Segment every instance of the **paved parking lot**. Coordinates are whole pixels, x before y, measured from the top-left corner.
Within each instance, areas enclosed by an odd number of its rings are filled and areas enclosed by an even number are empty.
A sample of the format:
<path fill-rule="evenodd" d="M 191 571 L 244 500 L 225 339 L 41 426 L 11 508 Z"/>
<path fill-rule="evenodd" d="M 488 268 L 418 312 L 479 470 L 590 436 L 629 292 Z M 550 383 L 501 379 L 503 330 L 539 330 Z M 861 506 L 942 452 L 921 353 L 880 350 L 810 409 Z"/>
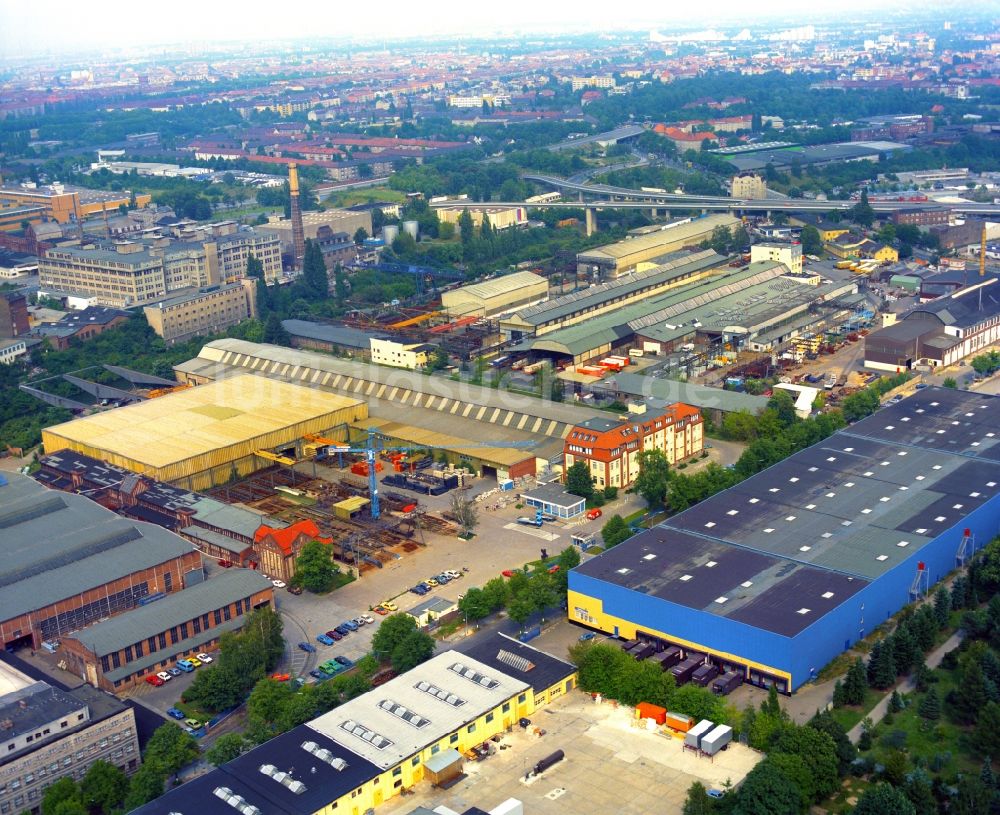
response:
<path fill-rule="evenodd" d="M 442 805 L 459 812 L 473 806 L 489 809 L 512 796 L 524 802 L 526 812 L 547 815 L 603 813 L 661 813 L 668 815 L 681 812 L 688 787 L 697 779 L 710 788 L 721 788 L 727 780 L 736 785 L 763 756 L 742 745 L 732 745 L 709 760 L 683 750 L 681 740 L 636 728 L 629 708 L 594 703 L 588 695 L 577 692 L 535 712 L 528 732 L 517 729 L 503 736 L 501 743 L 510 746 L 479 763 L 465 762 L 464 771 L 468 776 L 448 791 L 434 790 L 426 780 L 415 788 L 415 795 L 393 799 L 383 807 L 387 815 L 401 815 L 421 805 L 430 809 Z M 536 762 L 560 748 L 565 752 L 565 759 L 537 778 L 524 782 L 525 774 Z M 546 731 L 542 737 L 531 734 L 535 726 Z"/>

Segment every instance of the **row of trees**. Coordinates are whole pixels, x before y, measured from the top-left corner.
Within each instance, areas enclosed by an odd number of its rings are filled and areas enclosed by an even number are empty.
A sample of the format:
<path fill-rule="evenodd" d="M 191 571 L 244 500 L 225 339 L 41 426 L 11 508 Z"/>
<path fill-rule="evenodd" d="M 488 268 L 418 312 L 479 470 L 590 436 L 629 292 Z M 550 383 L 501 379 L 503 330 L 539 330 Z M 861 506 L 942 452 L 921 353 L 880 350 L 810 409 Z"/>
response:
<path fill-rule="evenodd" d="M 580 563 L 580 555 L 574 547 L 567 547 L 557 557 L 550 561 L 543 560 L 537 568 L 518 570 L 508 579 L 501 577 L 492 578 L 480 588 L 474 587 L 469 589 L 459 602 L 459 609 L 469 622 L 479 620 L 506 608 L 508 616 L 522 626 L 533 614 L 542 613 L 557 605 L 565 595 L 569 570 Z"/>
<path fill-rule="evenodd" d="M 881 377 L 865 388 L 844 398 L 841 405 L 841 410 L 846 421 L 853 422 L 873 414 L 881 407 L 881 398 L 894 389 L 906 383 L 912 376 L 909 372 L 902 372 L 891 377 Z"/>
<path fill-rule="evenodd" d="M 285 643 L 282 634 L 282 620 L 272 608 L 264 607 L 249 613 L 240 632 L 226 632 L 220 638 L 220 653 L 213 665 L 198 671 L 192 683 L 183 695 L 183 700 L 209 712 L 220 712 L 234 707 L 243 702 L 255 684 L 276 667 L 284 652 Z"/>

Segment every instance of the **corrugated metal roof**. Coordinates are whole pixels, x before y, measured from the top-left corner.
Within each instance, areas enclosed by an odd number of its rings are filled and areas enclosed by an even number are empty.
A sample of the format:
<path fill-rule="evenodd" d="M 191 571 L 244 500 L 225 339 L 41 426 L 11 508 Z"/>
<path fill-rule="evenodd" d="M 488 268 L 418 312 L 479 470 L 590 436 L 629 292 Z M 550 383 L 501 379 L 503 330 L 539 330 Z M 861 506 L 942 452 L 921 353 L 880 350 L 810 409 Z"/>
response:
<path fill-rule="evenodd" d="M 618 373 L 598 384 L 594 387 L 639 397 L 650 397 L 671 403 L 680 402 L 699 408 L 717 409 L 726 412 L 747 411 L 755 414 L 767 407 L 768 398 L 689 383 L 627 373 Z"/>
<path fill-rule="evenodd" d="M 7 474 L 7 484 L 0 486 L 0 551 L 3 555 L 0 570 L 0 620 L 7 620 L 181 556 L 194 548 L 191 543 L 160 527 L 150 524 L 126 520 L 83 496 L 52 491 L 25 476 Z"/>
<path fill-rule="evenodd" d="M 69 637 L 77 640 L 99 657 L 119 650 L 176 626 L 258 592 L 273 588 L 270 582 L 257 571 L 246 569 L 230 569 L 211 579 L 171 594 L 159 600 L 73 633 Z M 164 654 L 160 650 L 160 657 L 153 662 L 162 661 Z M 136 670 L 133 666 L 130 673 Z"/>
<path fill-rule="evenodd" d="M 541 284 L 547 286 L 548 282 L 545 278 L 531 272 L 524 271 L 504 275 L 484 281 L 460 287 L 446 294 L 460 293 L 468 297 L 488 299 L 510 293 L 522 288 Z"/>
<path fill-rule="evenodd" d="M 681 241 L 686 241 L 711 232 L 718 226 L 731 227 L 740 222 L 733 216 L 725 214 L 710 215 L 654 233 L 633 238 L 582 252 L 577 255 L 578 260 L 586 261 L 591 258 L 620 260 L 634 254 L 647 251 Z"/>

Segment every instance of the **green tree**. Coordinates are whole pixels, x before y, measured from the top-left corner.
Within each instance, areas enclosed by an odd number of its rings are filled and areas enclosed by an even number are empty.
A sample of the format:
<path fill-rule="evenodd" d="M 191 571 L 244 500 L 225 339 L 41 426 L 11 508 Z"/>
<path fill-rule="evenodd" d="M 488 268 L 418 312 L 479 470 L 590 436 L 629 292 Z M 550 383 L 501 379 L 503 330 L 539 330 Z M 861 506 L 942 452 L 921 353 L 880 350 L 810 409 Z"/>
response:
<path fill-rule="evenodd" d="M 461 241 L 464 246 L 468 246 L 472 241 L 475 235 L 474 225 L 470 211 L 467 209 L 463 209 L 458 218 L 458 222 L 460 233 Z"/>
<path fill-rule="evenodd" d="M 889 712 L 893 714 L 899 713 L 903 709 L 902 700 L 897 690 L 894 689 L 890 697 L 888 707 Z"/>
<path fill-rule="evenodd" d="M 914 807 L 915 815 L 937 815 L 938 811 L 937 801 L 934 796 L 932 781 L 925 771 L 921 768 L 917 768 L 909 775 L 903 788 L 903 792 Z"/>
<path fill-rule="evenodd" d="M 939 721 L 941 714 L 941 708 L 940 699 L 934 687 L 930 687 L 920 702 L 917 709 L 918 714 L 923 718 L 931 722 Z"/>
<path fill-rule="evenodd" d="M 695 781 L 689 788 L 685 802 L 682 810 L 682 815 L 711 815 L 714 811 L 711 800 L 708 796 L 706 788 L 701 782 Z"/>
<path fill-rule="evenodd" d="M 973 735 L 973 741 L 977 749 L 981 754 L 990 755 L 1000 754 L 1000 704 L 991 700 L 982 710 L 978 718 Z"/>
<path fill-rule="evenodd" d="M 502 577 L 495 577 L 486 582 L 482 587 L 483 595 L 491 610 L 496 611 L 503 607 L 507 602 L 509 598 L 509 583 Z"/>
<path fill-rule="evenodd" d="M 128 791 L 128 780 L 123 772 L 117 767 L 105 761 L 95 761 L 88 769 L 80 783 L 83 803 L 89 810 L 110 813 L 120 808 Z"/>
<path fill-rule="evenodd" d="M 42 815 L 88 815 L 88 810 L 84 804 L 81 789 L 72 778 L 67 776 L 59 779 L 45 789 L 42 801 Z"/>
<path fill-rule="evenodd" d="M 397 613 L 385 617 L 373 636 L 372 643 L 373 654 L 380 659 L 384 660 L 391 657 L 397 645 L 401 642 L 410 634 L 418 631 L 417 624 L 414 618 L 407 614 Z"/>
<path fill-rule="evenodd" d="M 524 624 L 536 610 L 535 604 L 531 597 L 526 593 L 515 593 L 511 598 L 508 604 L 507 609 L 508 616 L 522 628 Z"/>
<path fill-rule="evenodd" d="M 875 215 L 874 211 L 869 203 L 867 188 L 862 190 L 860 202 L 852 208 L 852 220 L 857 224 L 866 228 L 871 226 L 874 221 Z"/>
<path fill-rule="evenodd" d="M 241 733 L 225 733 L 218 737 L 210 748 L 205 753 L 206 760 L 215 767 L 236 759 L 245 752 L 249 746 Z"/>
<path fill-rule="evenodd" d="M 353 238 L 354 242 L 357 246 L 361 246 L 369 237 L 367 230 L 363 227 L 359 227 L 355 232 Z"/>
<path fill-rule="evenodd" d="M 433 655 L 436 643 L 432 636 L 424 632 L 414 630 L 404 636 L 395 646 L 392 651 L 391 658 L 393 669 L 398 673 L 403 673 L 428 660 Z"/>
<path fill-rule="evenodd" d="M 647 502 L 652 508 L 662 506 L 665 498 L 669 474 L 669 463 L 663 451 L 654 449 L 641 452 L 639 456 L 639 473 L 635 481 L 635 489 Z"/>
<path fill-rule="evenodd" d="M 263 341 L 266 343 L 279 345 L 290 346 L 291 342 L 290 336 L 282 325 L 281 320 L 276 312 L 270 312 L 265 320 Z"/>
<path fill-rule="evenodd" d="M 145 763 L 130 777 L 128 793 L 125 798 L 123 806 L 126 812 L 130 812 L 161 796 L 164 791 L 164 776 L 159 767 L 153 764 Z"/>
<path fill-rule="evenodd" d="M 580 564 L 581 560 L 580 554 L 577 548 L 573 546 L 569 546 L 562 550 L 558 556 L 556 561 L 559 569 L 554 576 L 555 589 L 564 596 L 568 586 L 568 573 L 574 568 Z"/>
<path fill-rule="evenodd" d="M 843 685 L 844 691 L 845 704 L 856 706 L 863 704 L 867 688 L 867 678 L 865 668 L 861 659 L 857 658 L 848 671 Z"/>
<path fill-rule="evenodd" d="M 854 815 L 916 815 L 915 808 L 903 792 L 886 783 L 878 783 L 865 790 L 854 810 Z"/>
<path fill-rule="evenodd" d="M 801 234 L 802 254 L 821 256 L 823 253 L 823 243 L 818 230 L 815 226 L 807 225 L 803 227 Z"/>
<path fill-rule="evenodd" d="M 577 461 L 566 470 L 565 488 L 568 493 L 581 497 L 589 498 L 593 495 L 594 489 L 594 480 L 591 474 L 587 463 L 583 461 Z"/>
<path fill-rule="evenodd" d="M 324 299 L 329 296 L 329 279 L 321 249 L 319 243 L 306 238 L 302 272 L 302 282 L 315 299 Z"/>
<path fill-rule="evenodd" d="M 601 530 L 602 539 L 606 548 L 609 548 L 617 545 L 631 536 L 632 532 L 627 522 L 619 515 L 615 514 L 604 524 Z"/>
<path fill-rule="evenodd" d="M 834 744 L 837 760 L 838 772 L 841 776 L 846 774 L 857 755 L 857 751 L 854 745 L 850 740 L 843 726 L 834 718 L 829 710 L 825 710 L 814 716 L 808 725 L 830 737 Z"/>
<path fill-rule="evenodd" d="M 341 264 L 338 263 L 335 267 L 334 274 L 334 293 L 337 303 L 342 306 L 350 295 L 345 273 Z"/>
<path fill-rule="evenodd" d="M 772 762 L 768 758 L 757 764 L 747 776 L 737 794 L 736 803 L 733 809 L 733 815 L 798 815 L 803 810 L 801 795 L 793 781 Z"/>
<path fill-rule="evenodd" d="M 173 775 L 196 759 L 199 754 L 198 744 L 192 736 L 174 723 L 165 723 L 155 730 L 148 743 L 143 757 L 145 764 L 159 768 L 160 772 L 165 775 Z"/>
<path fill-rule="evenodd" d="M 296 572 L 292 579 L 293 583 L 313 593 L 320 594 L 330 591 L 334 586 L 339 569 L 334 563 L 332 558 L 331 547 L 318 541 L 314 540 L 306 543 L 302 548 L 296 560 Z"/>
<path fill-rule="evenodd" d="M 990 803 L 994 793 L 985 786 L 977 775 L 965 775 L 958 783 L 957 794 L 952 797 L 948 811 L 950 815 L 980 815 L 990 811 Z"/>
<path fill-rule="evenodd" d="M 492 611 L 486 595 L 483 590 L 477 587 L 472 587 L 466 591 L 465 595 L 460 599 L 458 605 L 459 609 L 468 620 L 473 621 L 487 617 Z"/>
<path fill-rule="evenodd" d="M 810 786 L 805 790 L 811 802 L 819 802 L 833 793 L 839 785 L 837 749 L 833 739 L 825 733 L 811 727 L 800 727 L 791 725 L 781 730 L 772 747 L 772 753 L 785 753 L 795 755 L 802 760 L 806 768 Z"/>
<path fill-rule="evenodd" d="M 979 716 L 983 713 L 988 701 L 988 696 L 983 671 L 978 661 L 973 659 L 965 659 L 964 664 L 960 672 L 960 679 L 954 692 L 952 707 L 952 715 L 956 722 L 967 725 L 975 724 Z M 1000 751 L 991 751 L 999 755 Z"/>
<path fill-rule="evenodd" d="M 245 276 L 250 278 L 263 279 L 264 277 L 264 269 L 263 264 L 253 253 L 249 253 L 247 257 L 246 269 Z"/>

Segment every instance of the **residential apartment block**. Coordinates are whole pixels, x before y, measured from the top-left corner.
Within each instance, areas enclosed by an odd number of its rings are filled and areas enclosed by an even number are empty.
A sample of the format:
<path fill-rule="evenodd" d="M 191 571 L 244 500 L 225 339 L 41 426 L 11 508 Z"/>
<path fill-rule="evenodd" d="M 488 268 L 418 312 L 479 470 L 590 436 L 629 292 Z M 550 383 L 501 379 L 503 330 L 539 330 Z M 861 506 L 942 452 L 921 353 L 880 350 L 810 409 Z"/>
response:
<path fill-rule="evenodd" d="M 802 247 L 800 243 L 769 243 L 755 243 L 751 248 L 751 262 L 768 261 L 783 263 L 793 274 L 801 274 L 803 270 Z"/>
<path fill-rule="evenodd" d="M 624 419 L 606 418 L 594 418 L 575 426 L 567 435 L 564 447 L 564 470 L 581 461 L 587 464 L 596 486 L 626 488 L 632 485 L 639 474 L 641 453 L 650 450 L 661 450 L 671 465 L 700 454 L 703 449 L 703 421 L 699 410 L 689 405 L 674 403 L 661 412 L 636 414 Z"/>
<path fill-rule="evenodd" d="M 202 288 L 196 291 L 175 296 L 144 307 L 143 311 L 148 322 L 156 334 L 162 337 L 169 344 L 185 341 L 195 336 L 218 333 L 249 318 L 256 316 L 256 283 L 254 279 L 247 278 L 231 284 Z"/>
<path fill-rule="evenodd" d="M 767 189 L 765 180 L 760 176 L 755 173 L 741 173 L 733 177 L 731 184 L 731 197 L 735 198 L 744 199 L 762 200 L 767 198 Z"/>
<path fill-rule="evenodd" d="M 4 744 L 0 761 L 0 813 L 14 815 L 26 812 L 39 813 L 45 789 L 60 778 L 69 777 L 79 781 L 94 762 L 102 760 L 130 774 L 141 762 L 134 711 L 113 697 L 85 685 L 68 691 L 60 690 L 42 681 L 36 681 L 6 664 L 0 664 L 0 683 L 6 691 L 0 698 L 0 744 Z"/>

